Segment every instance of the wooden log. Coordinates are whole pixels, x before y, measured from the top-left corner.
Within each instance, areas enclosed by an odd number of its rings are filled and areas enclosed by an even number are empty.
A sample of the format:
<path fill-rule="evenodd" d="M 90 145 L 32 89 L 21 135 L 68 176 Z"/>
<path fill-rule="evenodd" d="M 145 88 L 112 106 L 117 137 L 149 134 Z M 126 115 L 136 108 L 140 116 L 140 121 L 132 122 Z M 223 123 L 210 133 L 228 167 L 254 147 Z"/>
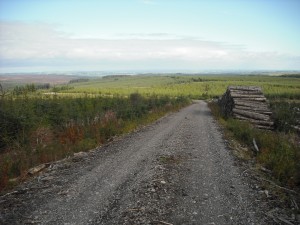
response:
<path fill-rule="evenodd" d="M 270 111 L 269 106 L 267 100 L 263 94 L 261 88 L 256 86 L 229 86 L 226 91 L 222 96 L 222 97 L 219 101 L 221 108 L 221 112 L 226 116 L 232 116 L 238 119 L 248 121 L 258 128 L 272 130 L 274 126 L 274 122 L 271 119 L 272 112 Z"/>
<path fill-rule="evenodd" d="M 230 94 L 233 95 L 233 94 L 236 95 L 242 95 L 257 96 L 265 96 L 261 93 L 263 92 L 257 92 L 243 91 L 235 90 L 237 91 L 230 91 Z"/>
<path fill-rule="evenodd" d="M 242 88 L 244 87 L 240 86 L 236 88 L 228 88 L 226 89 L 230 91 L 234 91 L 249 92 L 258 92 L 262 93 L 262 90 L 259 88 L 246 88 L 248 87 Z"/>
<path fill-rule="evenodd" d="M 266 101 L 266 98 L 264 96 L 258 95 L 247 95 L 243 94 L 245 95 L 231 93 L 231 97 L 234 99 L 246 99 L 256 101 Z"/>
<path fill-rule="evenodd" d="M 244 121 L 250 122 L 255 127 L 259 129 L 272 130 L 274 129 L 274 123 L 270 121 L 263 121 L 255 120 L 243 117 L 240 116 L 235 114 L 234 117 L 234 118 Z"/>
<path fill-rule="evenodd" d="M 236 104 L 235 103 L 234 107 L 243 107 L 250 108 L 263 111 L 269 111 L 269 108 L 265 105 L 258 104 L 254 104 L 244 103 L 246 102 L 240 103 L 240 102 Z"/>
<path fill-rule="evenodd" d="M 257 125 L 268 126 L 273 126 L 274 124 L 274 122 L 270 121 L 265 121 L 252 119 L 238 115 L 239 114 L 234 114 L 233 116 L 237 119 L 241 120 L 248 121 L 253 124 Z"/>
<path fill-rule="evenodd" d="M 260 101 L 256 101 L 245 99 L 237 99 L 237 98 L 233 100 L 235 106 L 236 105 L 252 107 L 257 107 L 264 108 L 268 109 L 269 107 L 268 108 L 268 103 L 266 102 Z"/>
<path fill-rule="evenodd" d="M 262 91 L 262 89 L 260 87 L 256 86 L 230 86 L 229 85 L 228 90 L 235 90 L 250 91 Z"/>
<path fill-rule="evenodd" d="M 233 99 L 234 104 L 237 105 L 243 106 L 256 107 L 264 108 L 268 109 L 268 105 L 267 102 L 259 102 L 258 100 L 258 102 L 250 100 L 246 99 L 248 100 L 240 99 Z"/>
<path fill-rule="evenodd" d="M 261 88 L 257 86 L 228 86 L 228 89 L 238 90 L 236 89 L 243 90 L 261 90 Z"/>
<path fill-rule="evenodd" d="M 265 102 L 266 102 L 267 99 L 264 97 L 247 97 L 247 98 L 243 98 L 245 99 L 249 101 Z M 242 98 L 235 97 L 236 98 L 232 98 L 235 100 L 236 99 L 244 99 Z"/>
<path fill-rule="evenodd" d="M 245 106 L 241 106 L 237 105 L 234 108 L 236 109 L 249 111 L 251 112 L 255 112 L 266 115 L 272 115 L 272 113 L 270 110 L 269 112 L 267 108 L 259 108 L 259 107 L 257 108 Z"/>
<path fill-rule="evenodd" d="M 260 120 L 269 121 L 270 119 L 270 117 L 259 113 L 251 112 L 245 110 L 241 110 L 233 108 L 235 109 L 231 110 L 234 112 L 232 113 L 235 113 L 239 115 L 253 119 Z"/>
<path fill-rule="evenodd" d="M 267 108 L 266 107 L 252 106 L 253 105 L 248 106 L 234 105 L 233 109 L 234 108 L 244 110 L 252 111 L 257 112 L 255 111 L 260 112 L 272 112 Z"/>
<path fill-rule="evenodd" d="M 267 103 L 266 100 L 266 98 L 246 98 L 248 99 L 244 98 L 246 99 L 240 98 L 233 98 L 233 101 L 236 102 L 247 102 L 251 103 L 251 102 L 255 104 L 257 104 L 257 102 L 263 102 Z"/>

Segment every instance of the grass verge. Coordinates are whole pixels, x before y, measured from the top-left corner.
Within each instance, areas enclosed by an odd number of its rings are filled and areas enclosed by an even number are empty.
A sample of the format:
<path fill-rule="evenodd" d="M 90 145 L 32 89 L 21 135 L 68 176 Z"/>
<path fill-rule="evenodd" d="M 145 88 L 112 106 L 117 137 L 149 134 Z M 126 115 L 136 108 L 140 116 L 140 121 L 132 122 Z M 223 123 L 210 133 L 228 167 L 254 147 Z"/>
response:
<path fill-rule="evenodd" d="M 209 106 L 213 114 L 225 130 L 225 135 L 231 139 L 234 139 L 251 149 L 255 152 L 253 140 L 255 140 L 260 151 L 252 155 L 256 157 L 256 162 L 271 171 L 274 178 L 279 184 L 292 188 L 300 186 L 300 157 L 299 138 L 297 134 L 293 133 L 285 133 L 277 131 L 268 131 L 257 129 L 248 123 L 230 118 L 225 120 L 221 115 L 219 107 L 217 103 L 211 102 Z"/>

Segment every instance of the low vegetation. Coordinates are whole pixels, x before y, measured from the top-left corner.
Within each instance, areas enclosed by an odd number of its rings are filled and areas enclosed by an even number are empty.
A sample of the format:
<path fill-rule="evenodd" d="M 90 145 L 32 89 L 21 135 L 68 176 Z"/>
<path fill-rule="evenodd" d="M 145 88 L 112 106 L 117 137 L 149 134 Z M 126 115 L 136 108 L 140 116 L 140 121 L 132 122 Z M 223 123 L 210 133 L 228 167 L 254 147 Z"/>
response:
<path fill-rule="evenodd" d="M 0 119 L 0 189 L 7 187 L 10 179 L 22 175 L 31 167 L 41 163 L 45 163 L 63 158 L 71 155 L 75 152 L 86 151 L 106 142 L 115 136 L 129 132 L 141 125 L 154 121 L 166 113 L 177 109 L 189 103 L 188 99 L 184 97 L 171 98 L 167 96 L 154 96 L 144 97 L 137 93 L 133 93 L 128 98 L 122 97 L 84 97 L 76 98 L 52 96 L 39 97 L 41 96 L 13 95 L 0 101 Z"/>
<path fill-rule="evenodd" d="M 300 82 L 298 77 L 284 77 L 262 76 L 197 76 L 193 75 L 189 76 L 175 75 L 156 76 L 144 75 L 140 75 L 138 76 L 109 76 L 102 78 L 91 79 L 87 82 L 76 83 L 68 85 L 70 89 L 58 91 L 60 95 L 67 94 L 78 95 L 87 93 L 97 95 L 107 96 L 118 95 L 127 96 L 132 93 L 137 92 L 144 96 L 155 94 L 158 95 L 166 95 L 174 97 L 179 96 L 184 96 L 195 99 L 206 99 L 221 96 L 229 85 L 248 85 L 261 86 L 265 95 L 270 99 L 288 99 L 293 100 L 300 99 Z"/>
<path fill-rule="evenodd" d="M 273 77 L 269 76 L 185 76 L 176 74 L 172 75 L 108 76 L 101 78 L 79 78 L 74 77 L 63 85 L 43 84 L 2 84 L 0 94 L 0 189 L 8 189 L 16 177 L 22 177 L 30 167 L 66 157 L 80 151 L 86 151 L 110 140 L 115 136 L 130 132 L 142 124 L 146 124 L 157 119 L 166 113 L 187 105 L 191 99 L 209 99 L 222 95 L 229 85 L 254 85 L 261 86 L 265 95 L 269 100 L 275 117 L 276 127 L 276 132 L 263 131 L 255 129 L 248 124 L 231 119 L 225 120 L 219 114 L 217 105 L 211 104 L 211 109 L 227 130 L 230 135 L 251 148 L 253 139 L 255 139 L 260 150 L 257 156 L 258 162 L 272 171 L 278 180 L 292 186 L 299 185 L 300 181 L 299 173 L 300 169 L 299 164 L 299 136 L 296 128 L 299 121 L 300 97 L 300 84 L 298 76 Z"/>
<path fill-rule="evenodd" d="M 300 186 L 300 157 L 299 136 L 291 126 L 285 125 L 283 130 L 282 125 L 287 118 L 283 118 L 276 114 L 275 113 L 276 131 L 261 130 L 254 127 L 247 122 L 237 120 L 230 118 L 225 119 L 220 113 L 220 109 L 217 103 L 211 102 L 209 105 L 214 116 L 218 119 L 225 129 L 225 132 L 229 139 L 235 139 L 244 145 L 248 146 L 249 149 L 252 149 L 256 158 L 258 163 L 272 172 L 274 178 L 280 183 L 285 186 L 295 187 L 296 186 Z M 254 139 L 258 147 L 259 151 L 257 152 L 254 146 L 253 141 Z M 288 107 L 284 109 L 288 112 L 289 108 Z"/>

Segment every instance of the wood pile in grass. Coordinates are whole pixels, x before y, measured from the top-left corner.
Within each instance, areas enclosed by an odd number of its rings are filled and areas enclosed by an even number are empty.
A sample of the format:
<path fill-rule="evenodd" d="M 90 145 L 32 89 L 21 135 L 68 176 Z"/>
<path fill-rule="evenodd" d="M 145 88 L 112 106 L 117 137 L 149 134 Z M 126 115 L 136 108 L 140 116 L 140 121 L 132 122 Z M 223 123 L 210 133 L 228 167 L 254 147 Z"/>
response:
<path fill-rule="evenodd" d="M 266 98 L 263 94 L 261 88 L 256 86 L 229 86 L 219 101 L 220 106 L 222 114 L 226 117 L 232 117 L 237 119 L 242 120 L 248 121 L 258 128 L 272 130 L 274 125 L 271 117 L 272 113 L 269 108 L 269 105 Z"/>

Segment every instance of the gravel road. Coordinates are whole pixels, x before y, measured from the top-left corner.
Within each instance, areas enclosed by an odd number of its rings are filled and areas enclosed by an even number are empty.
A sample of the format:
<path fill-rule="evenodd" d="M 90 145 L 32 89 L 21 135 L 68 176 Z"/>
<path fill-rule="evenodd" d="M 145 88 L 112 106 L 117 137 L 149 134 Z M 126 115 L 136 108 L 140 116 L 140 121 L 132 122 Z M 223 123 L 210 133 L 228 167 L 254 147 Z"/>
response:
<path fill-rule="evenodd" d="M 220 131 L 212 117 L 206 103 L 202 101 L 198 101 L 176 113 L 171 114 L 138 131 L 122 137 L 104 146 L 86 153 L 78 154 L 74 157 L 56 162 L 47 167 L 40 175 L 19 186 L 12 192 L 0 198 L 0 224 L 171 224 L 268 224 L 267 220 L 257 205 L 258 192 L 254 192 L 248 183 L 234 157 L 226 147 Z"/>

